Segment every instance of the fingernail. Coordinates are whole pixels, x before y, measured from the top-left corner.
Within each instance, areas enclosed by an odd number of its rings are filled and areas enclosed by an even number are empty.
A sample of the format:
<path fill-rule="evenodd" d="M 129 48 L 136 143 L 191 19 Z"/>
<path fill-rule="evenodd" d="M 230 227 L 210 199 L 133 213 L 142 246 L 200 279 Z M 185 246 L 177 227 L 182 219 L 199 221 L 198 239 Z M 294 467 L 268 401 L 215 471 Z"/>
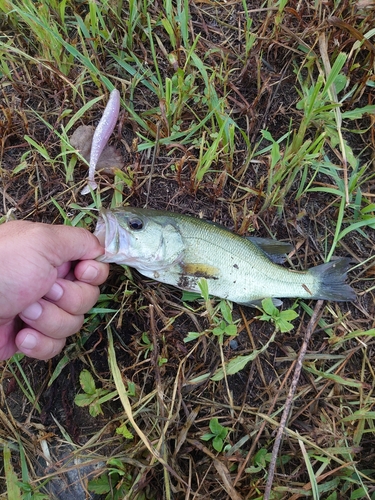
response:
<path fill-rule="evenodd" d="M 32 334 L 30 333 L 26 335 L 26 336 L 22 343 L 20 344 L 19 348 L 25 349 L 30 350 L 28 349 L 33 349 L 36 347 L 37 343 L 37 338 Z"/>
<path fill-rule="evenodd" d="M 47 298 L 54 301 L 58 301 L 62 296 L 64 292 L 64 291 L 60 284 L 56 283 L 54 283 L 48 292 L 45 296 Z"/>
<path fill-rule="evenodd" d="M 86 281 L 93 281 L 98 275 L 98 271 L 94 266 L 90 265 L 89 265 L 82 274 L 81 276 L 81 280 Z"/>
<path fill-rule="evenodd" d="M 32 304 L 22 311 L 21 314 L 23 318 L 31 320 L 37 320 L 40 316 L 42 313 L 43 309 L 40 303 L 37 302 Z"/>

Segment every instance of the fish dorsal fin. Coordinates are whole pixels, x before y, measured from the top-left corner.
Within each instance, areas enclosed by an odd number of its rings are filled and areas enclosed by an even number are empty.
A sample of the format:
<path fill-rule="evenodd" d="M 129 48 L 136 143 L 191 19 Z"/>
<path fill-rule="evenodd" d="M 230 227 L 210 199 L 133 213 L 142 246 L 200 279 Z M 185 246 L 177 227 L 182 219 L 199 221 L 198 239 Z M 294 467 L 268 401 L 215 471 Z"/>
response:
<path fill-rule="evenodd" d="M 279 264 L 286 261 L 286 254 L 290 252 L 294 248 L 291 244 L 284 242 L 277 241 L 271 238 L 247 237 L 247 239 L 261 249 L 270 259 L 272 261 Z"/>

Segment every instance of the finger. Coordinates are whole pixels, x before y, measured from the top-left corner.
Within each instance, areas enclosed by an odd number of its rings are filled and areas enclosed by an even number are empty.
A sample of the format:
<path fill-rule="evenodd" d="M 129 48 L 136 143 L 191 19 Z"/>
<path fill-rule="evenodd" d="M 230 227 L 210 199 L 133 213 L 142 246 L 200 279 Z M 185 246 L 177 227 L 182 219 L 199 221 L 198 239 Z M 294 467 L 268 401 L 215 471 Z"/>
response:
<path fill-rule="evenodd" d="M 63 348 L 65 344 L 65 338 L 58 339 L 49 337 L 34 329 L 27 327 L 18 332 L 15 340 L 18 350 L 19 351 L 30 357 L 41 360 L 47 360 L 57 355 Z"/>
<path fill-rule="evenodd" d="M 84 282 L 63 280 L 59 279 L 55 283 L 45 297 L 51 301 L 66 312 L 72 315 L 82 315 L 86 313 L 94 306 L 98 299 L 100 292 L 99 288 Z"/>
<path fill-rule="evenodd" d="M 60 278 L 64 278 L 67 276 L 71 269 L 72 264 L 70 263 L 72 262 L 66 262 L 56 268 L 57 272 L 57 277 Z"/>
<path fill-rule="evenodd" d="M 84 260 L 77 263 L 74 272 L 76 278 L 81 281 L 88 283 L 92 285 L 99 285 L 103 283 L 107 279 L 109 272 L 109 265 L 105 264 L 92 260 Z"/>
<path fill-rule="evenodd" d="M 20 318 L 30 327 L 49 337 L 58 338 L 65 338 L 79 331 L 83 323 L 84 319 L 83 314 L 77 315 L 73 315 L 60 308 L 59 306 L 47 300 L 41 299 L 39 301 L 34 303 L 19 314 Z"/>
<path fill-rule="evenodd" d="M 54 262 L 50 262 L 56 267 L 60 266 L 63 262 L 90 259 L 94 259 L 103 254 L 104 250 L 95 236 L 86 229 L 75 227 L 59 225 L 49 226 L 49 230 L 52 231 L 52 237 L 49 239 L 50 243 L 44 252 L 47 259 L 50 260 L 53 255 L 54 257 Z"/>
<path fill-rule="evenodd" d="M 18 327 L 17 323 L 17 319 L 14 319 L 0 326 L 0 360 L 6 360 L 12 356 L 17 352 L 17 348 L 15 342 L 15 332 Z"/>

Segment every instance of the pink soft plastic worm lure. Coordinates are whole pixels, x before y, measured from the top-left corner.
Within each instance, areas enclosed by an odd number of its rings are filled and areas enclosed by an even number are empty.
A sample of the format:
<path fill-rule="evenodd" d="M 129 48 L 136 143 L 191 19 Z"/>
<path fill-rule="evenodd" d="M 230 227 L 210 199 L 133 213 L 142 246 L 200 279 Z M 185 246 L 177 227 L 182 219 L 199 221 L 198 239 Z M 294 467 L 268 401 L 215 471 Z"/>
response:
<path fill-rule="evenodd" d="M 115 88 L 111 93 L 107 105 L 99 122 L 96 128 L 93 137 L 89 165 L 88 185 L 81 191 L 81 194 L 88 194 L 90 191 L 90 187 L 93 191 L 97 188 L 97 184 L 94 179 L 96 166 L 101 154 L 109 139 L 109 138 L 113 131 L 118 118 L 120 107 L 120 92 Z"/>

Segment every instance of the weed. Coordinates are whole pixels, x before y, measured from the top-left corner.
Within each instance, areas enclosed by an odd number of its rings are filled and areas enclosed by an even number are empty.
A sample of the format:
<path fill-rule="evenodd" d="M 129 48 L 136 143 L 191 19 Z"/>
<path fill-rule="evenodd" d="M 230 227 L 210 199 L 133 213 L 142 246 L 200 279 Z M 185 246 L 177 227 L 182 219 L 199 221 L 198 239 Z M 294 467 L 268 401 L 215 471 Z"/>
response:
<path fill-rule="evenodd" d="M 256 474 L 262 471 L 266 475 L 268 465 L 271 460 L 271 455 L 266 448 L 261 448 L 256 453 L 253 458 L 253 465 L 244 470 L 245 472 L 251 474 Z M 277 459 L 278 466 L 282 466 L 286 464 L 292 460 L 292 455 L 283 455 Z"/>
<path fill-rule="evenodd" d="M 88 406 L 89 410 L 91 416 L 95 417 L 103 413 L 101 405 L 106 402 L 113 399 L 117 395 L 117 391 L 111 391 L 107 389 L 97 388 L 93 377 L 89 371 L 85 369 L 81 371 L 80 378 L 80 383 L 81 387 L 84 392 L 76 395 L 74 401 L 77 406 L 83 407 Z"/>
<path fill-rule="evenodd" d="M 7 443 L 2 443 L 3 451 L 3 458 L 5 478 L 7 490 L 7 497 L 16 500 L 46 500 L 50 497 L 41 492 L 41 490 L 49 480 L 40 481 L 38 485 L 34 484 L 29 472 L 27 456 L 22 442 L 19 440 L 17 451 L 19 454 L 22 478 L 19 478 L 14 469 L 13 464 L 12 451 L 15 452 L 14 447 L 10 447 Z"/>
<path fill-rule="evenodd" d="M 221 345 L 223 342 L 224 336 L 237 336 L 237 329 L 236 322 L 233 321 L 232 314 L 233 304 L 228 301 L 224 300 L 219 301 L 215 307 L 212 306 L 212 301 L 208 292 L 208 284 L 206 279 L 202 278 L 197 282 L 201 292 L 201 297 L 204 299 L 205 305 L 212 327 L 200 333 L 196 332 L 191 332 L 184 338 L 184 342 L 188 342 L 195 340 L 201 336 L 212 332 L 218 339 Z M 184 292 L 183 299 L 185 301 L 195 300 L 199 298 L 199 293 Z"/>
<path fill-rule="evenodd" d="M 51 9 L 47 3 L 36 4 L 29 0 L 22 2 L 13 2 L 5 0 L 0 9 L 7 13 L 13 25 L 17 26 L 22 33 L 23 29 L 23 23 L 25 23 L 33 34 L 40 48 L 35 46 L 36 51 L 40 50 L 48 61 L 58 62 L 60 71 L 66 76 L 71 69 L 74 61 L 74 56 L 66 51 L 64 44 L 64 37 L 68 37 L 67 26 L 64 22 L 66 2 L 60 2 L 60 10 Z"/>
<path fill-rule="evenodd" d="M 141 336 L 141 339 L 137 340 L 140 347 L 143 352 L 143 355 L 145 359 L 149 357 L 150 353 L 153 351 L 154 347 L 152 342 L 149 337 L 148 332 L 143 332 Z"/>
<path fill-rule="evenodd" d="M 219 368 L 211 378 L 212 381 L 219 381 L 223 379 L 227 376 L 236 374 L 244 369 L 246 365 L 250 362 L 255 360 L 261 353 L 265 352 L 274 341 L 276 336 L 276 330 L 271 336 L 264 346 L 259 349 L 255 350 L 248 355 L 241 355 L 233 357 L 229 362 L 223 364 L 222 368 Z"/>
<path fill-rule="evenodd" d="M 348 143 L 344 140 L 341 130 L 342 119 L 350 120 L 375 111 L 375 106 L 367 106 L 346 112 L 341 112 L 340 107 L 351 96 L 350 92 L 345 94 L 339 102 L 336 96 L 345 88 L 348 82 L 342 72 L 347 56 L 341 52 L 326 77 L 321 73 L 315 81 L 309 85 L 307 81 L 302 79 L 300 70 L 296 69 L 301 90 L 299 102 L 295 106 L 304 113 L 297 132 L 290 132 L 277 140 L 266 130 L 262 132 L 265 139 L 272 143 L 268 148 L 271 153 L 271 159 L 267 184 L 267 194 L 261 212 L 271 205 L 277 205 L 281 206 L 297 175 L 302 170 L 304 174 L 297 193 L 297 199 L 303 194 L 307 177 L 304 173 L 313 165 L 320 164 L 323 170 L 325 163 L 318 160 L 323 156 L 327 146 L 333 150 L 339 144 L 345 163 L 343 167 L 336 167 L 336 172 L 340 171 L 344 173 L 344 177 L 340 177 L 340 193 L 344 198 L 344 206 L 347 207 L 349 203 L 348 185 L 355 186 L 353 182 L 349 183 L 347 177 L 346 158 L 351 167 L 358 170 L 358 161 Z M 316 133 L 312 139 L 306 136 L 315 127 Z M 285 150 L 281 152 L 280 144 L 287 139 Z M 264 153 L 267 149 L 263 149 L 255 153 L 255 157 Z M 315 174 L 310 182 L 310 185 L 314 180 Z M 321 188 L 310 188 L 317 191 Z M 362 169 L 363 174 L 366 169 Z M 353 176 L 357 175 L 353 172 Z"/>
<path fill-rule="evenodd" d="M 210 419 L 209 426 L 211 432 L 205 434 L 201 436 L 201 439 L 205 441 L 212 441 L 212 445 L 215 450 L 219 452 L 223 451 L 225 441 L 228 435 L 229 429 L 223 426 L 219 422 L 217 417 Z"/>
<path fill-rule="evenodd" d="M 344 181 L 339 174 L 340 169 L 325 158 L 325 161 L 320 163 L 312 163 L 312 168 L 321 174 L 327 175 L 334 182 L 333 186 L 309 187 L 307 192 L 324 192 L 335 196 L 337 200 L 338 214 L 332 242 L 326 260 L 329 261 L 335 252 L 340 241 L 348 234 L 353 231 L 360 231 L 365 238 L 369 238 L 363 233 L 362 228 L 375 228 L 374 204 L 370 202 L 362 195 L 361 188 L 361 184 L 367 183 L 374 176 L 371 174 L 365 178 L 365 173 L 368 168 L 368 164 L 360 168 L 357 161 L 348 176 L 347 190 Z"/>
<path fill-rule="evenodd" d="M 118 434 L 125 438 L 126 439 L 133 439 L 134 437 L 132 433 L 129 430 L 125 423 L 123 423 L 118 427 L 116 429 L 116 434 Z M 134 395 L 135 395 L 135 393 L 131 394 Z"/>
<path fill-rule="evenodd" d="M 5 468 L 5 475 L 7 486 L 7 491 L 9 495 L 13 498 L 20 498 L 20 489 L 14 469 L 11 460 L 11 452 L 9 446 L 5 443 L 3 446 L 3 457 Z"/>
<path fill-rule="evenodd" d="M 99 477 L 89 481 L 88 486 L 89 490 L 99 495 L 105 495 L 105 500 L 121 500 L 129 491 L 132 484 L 132 476 L 127 466 L 119 460 L 114 458 L 109 460 L 107 463 L 107 471 Z"/>
<path fill-rule="evenodd" d="M 257 318 L 263 321 L 270 321 L 274 323 L 277 331 L 283 332 L 287 332 L 293 329 L 294 325 L 290 322 L 298 317 L 298 313 L 292 309 L 288 309 L 281 311 L 274 305 L 272 299 L 268 298 L 262 300 L 262 306 L 264 314 Z M 297 307 L 295 303 L 294 308 Z"/>
<path fill-rule="evenodd" d="M 34 390 L 30 382 L 29 378 L 22 367 L 20 361 L 24 358 L 23 354 L 18 353 L 14 355 L 11 359 L 8 364 L 8 368 L 12 375 L 16 381 L 19 387 L 26 398 L 36 409 L 40 414 L 41 410 Z"/>

